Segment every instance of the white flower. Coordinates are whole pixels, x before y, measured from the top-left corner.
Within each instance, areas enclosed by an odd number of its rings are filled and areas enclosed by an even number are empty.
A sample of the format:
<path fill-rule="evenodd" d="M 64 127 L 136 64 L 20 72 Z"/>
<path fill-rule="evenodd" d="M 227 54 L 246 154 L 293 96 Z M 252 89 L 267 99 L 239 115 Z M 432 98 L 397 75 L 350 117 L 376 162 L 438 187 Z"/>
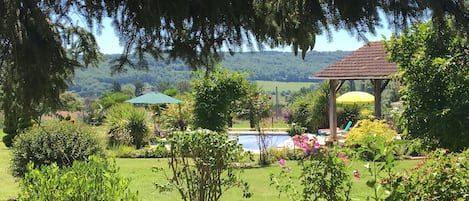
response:
<path fill-rule="evenodd" d="M 370 164 L 368 163 L 363 166 L 367 169 L 369 169 L 370 168 Z"/>

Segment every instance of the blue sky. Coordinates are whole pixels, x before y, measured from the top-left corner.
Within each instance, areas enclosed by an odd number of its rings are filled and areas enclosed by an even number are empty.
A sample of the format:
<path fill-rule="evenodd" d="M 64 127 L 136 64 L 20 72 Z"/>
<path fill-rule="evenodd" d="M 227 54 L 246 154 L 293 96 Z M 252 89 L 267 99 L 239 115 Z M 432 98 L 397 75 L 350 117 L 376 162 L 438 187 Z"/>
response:
<path fill-rule="evenodd" d="M 344 30 L 336 32 L 332 32 L 332 41 L 328 41 L 327 37 L 325 35 L 321 35 L 317 37 L 315 46 L 314 51 L 335 51 L 337 50 L 352 51 L 357 49 L 364 45 L 365 41 L 358 41 L 356 37 L 351 35 Z M 110 24 L 110 20 L 104 20 L 103 22 L 105 27 L 102 31 L 101 35 L 96 35 L 98 44 L 102 53 L 109 54 L 118 54 L 122 52 L 122 48 L 119 44 L 119 41 Z M 385 28 L 377 29 L 377 33 L 375 36 L 368 34 L 367 37 L 369 41 L 383 40 L 383 36 L 388 39 L 391 36 L 392 32 L 391 30 Z M 278 51 L 291 51 L 291 47 L 287 47 L 283 48 L 277 48 L 272 50 Z M 266 50 L 270 50 L 272 49 L 264 49 Z"/>

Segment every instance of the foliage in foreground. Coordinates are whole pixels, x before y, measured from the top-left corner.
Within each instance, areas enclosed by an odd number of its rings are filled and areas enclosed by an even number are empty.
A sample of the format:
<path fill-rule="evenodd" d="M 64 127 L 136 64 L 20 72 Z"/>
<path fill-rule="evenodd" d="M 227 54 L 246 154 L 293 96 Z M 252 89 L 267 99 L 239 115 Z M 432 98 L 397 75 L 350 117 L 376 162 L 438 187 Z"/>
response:
<path fill-rule="evenodd" d="M 175 132 L 170 134 L 167 139 L 171 147 L 171 156 L 169 159 L 169 168 L 172 172 L 167 184 L 159 183 L 156 184 L 160 190 L 177 190 L 184 201 L 214 201 L 219 200 L 223 193 L 228 189 L 234 187 L 239 187 L 243 189 L 243 197 L 250 197 L 249 187 L 247 183 L 240 179 L 237 173 L 239 167 L 235 166 L 243 159 L 244 152 L 241 146 L 237 144 L 237 139 L 229 139 L 228 135 L 206 130 L 199 130 L 192 132 Z"/>
<path fill-rule="evenodd" d="M 103 153 L 103 149 L 93 130 L 89 126 L 64 121 L 43 126 L 35 126 L 24 133 L 16 137 L 12 151 L 13 154 L 11 167 L 13 176 L 20 177 L 24 175 L 27 171 L 27 164 L 31 162 L 38 166 L 47 165 L 54 163 L 60 167 L 67 167 L 72 166 L 73 162 L 78 160 L 82 161 L 87 159 L 91 155 L 99 155 Z"/>
<path fill-rule="evenodd" d="M 27 164 L 28 172 L 20 182 L 21 190 L 19 196 L 19 200 L 29 201 L 46 200 L 62 201 L 79 200 L 119 200 L 124 201 L 137 200 L 137 194 L 128 190 L 129 180 L 123 178 L 117 174 L 118 170 L 115 161 L 110 161 L 94 156 L 90 156 L 88 161 L 78 161 L 74 162 L 72 167 L 61 168 L 54 163 L 51 165 L 36 168 L 33 163 Z"/>
<path fill-rule="evenodd" d="M 399 67 L 399 77 L 402 84 L 402 94 L 404 105 L 404 109 L 399 122 L 403 132 L 413 139 L 419 138 L 434 148 L 446 148 L 456 152 L 468 148 L 469 140 L 469 121 L 468 117 L 469 105 L 469 67 L 469 56 L 468 52 L 469 42 L 468 38 L 459 36 L 460 27 L 454 25 L 448 21 L 445 26 L 439 27 L 431 23 L 418 24 L 409 29 L 405 34 L 398 36 L 393 36 L 387 46 L 391 60 L 397 63 Z"/>
<path fill-rule="evenodd" d="M 285 193 L 289 199 L 294 201 L 301 200 L 330 200 L 341 201 L 350 200 L 349 196 L 352 185 L 349 167 L 349 160 L 346 155 L 335 149 L 328 150 L 320 148 L 316 140 L 309 139 L 307 135 L 296 135 L 293 139 L 294 145 L 304 150 L 305 158 L 300 161 L 301 173 L 298 178 L 292 176 L 292 168 L 287 166 L 286 160 L 282 159 L 278 161 L 282 169 L 280 173 L 276 175 L 271 174 L 271 185 L 275 186 L 279 193 Z M 299 181 L 300 189 L 297 189 L 296 181 Z"/>
<path fill-rule="evenodd" d="M 438 150 L 431 153 L 426 160 L 423 161 L 416 167 L 403 173 L 398 173 L 381 182 L 388 184 L 388 188 L 392 189 L 392 193 L 387 200 L 407 200 L 411 201 L 424 200 L 469 200 L 469 149 L 461 153 L 451 153 L 447 150 Z"/>

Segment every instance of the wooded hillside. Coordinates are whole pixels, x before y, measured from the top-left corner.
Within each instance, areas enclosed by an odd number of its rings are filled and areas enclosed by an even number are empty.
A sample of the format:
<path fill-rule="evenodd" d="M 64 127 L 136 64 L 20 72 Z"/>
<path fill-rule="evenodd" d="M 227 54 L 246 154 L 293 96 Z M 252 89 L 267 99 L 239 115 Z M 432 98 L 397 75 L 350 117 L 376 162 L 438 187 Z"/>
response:
<path fill-rule="evenodd" d="M 289 82 L 315 82 L 308 77 L 351 53 L 347 51 L 336 51 L 334 52 L 309 52 L 303 61 L 300 56 L 295 57 L 292 52 L 266 52 L 238 53 L 233 56 L 226 56 L 221 65 L 231 70 L 236 71 L 248 72 L 250 80 L 259 80 Z M 114 82 L 117 82 L 122 85 L 128 84 L 132 84 L 139 80 L 151 86 L 157 86 L 162 83 L 167 83 L 174 85 L 182 80 L 191 80 L 191 72 L 188 66 L 179 60 L 174 61 L 171 63 L 149 59 L 149 71 L 142 71 L 130 69 L 126 72 L 112 76 L 109 61 L 117 55 L 106 55 L 107 61 L 101 62 L 98 68 L 91 67 L 77 70 L 72 85 L 69 90 L 79 93 L 82 97 L 95 96 L 99 96 L 104 90 L 111 90 Z"/>

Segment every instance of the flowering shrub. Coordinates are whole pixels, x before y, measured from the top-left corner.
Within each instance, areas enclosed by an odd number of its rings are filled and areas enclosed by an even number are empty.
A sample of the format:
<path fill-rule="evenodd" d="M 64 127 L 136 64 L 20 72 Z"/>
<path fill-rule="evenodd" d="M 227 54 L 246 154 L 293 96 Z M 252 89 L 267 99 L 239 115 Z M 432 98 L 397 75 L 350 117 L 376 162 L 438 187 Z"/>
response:
<path fill-rule="evenodd" d="M 296 135 L 292 137 L 292 140 L 295 146 L 301 149 L 305 152 L 305 156 L 309 156 L 310 154 L 315 153 L 320 149 L 320 145 L 316 139 L 314 138 L 310 138 L 308 135 L 304 134 L 302 135 Z"/>
<path fill-rule="evenodd" d="M 445 150 L 438 150 L 431 153 L 426 160 L 420 162 L 418 166 L 406 172 L 390 176 L 387 180 L 383 180 L 382 183 L 386 183 L 388 188 L 392 191 L 391 195 L 387 198 L 390 200 L 441 200 L 469 200 L 469 149 L 459 154 L 449 152 Z"/>
<path fill-rule="evenodd" d="M 300 175 L 297 179 L 291 174 L 292 168 L 287 166 L 287 162 L 283 159 L 279 160 L 278 164 L 282 169 L 280 173 L 276 176 L 271 173 L 271 185 L 275 185 L 276 189 L 281 193 L 285 193 L 290 200 L 316 200 L 320 199 L 331 200 L 349 200 L 349 195 L 352 185 L 348 167 L 349 161 L 348 157 L 344 154 L 338 152 L 334 149 L 329 151 L 326 149 L 321 149 L 315 138 L 311 139 L 306 135 L 297 135 L 292 138 L 295 145 L 304 150 L 305 156 L 305 160 L 300 161 L 300 165 L 302 166 Z M 298 181 L 299 179 L 302 190 L 300 191 L 295 188 L 294 181 Z"/>
<path fill-rule="evenodd" d="M 354 147 L 358 151 L 358 155 L 360 159 L 368 161 L 384 161 L 387 153 L 383 152 L 388 152 L 392 155 L 391 151 L 395 148 L 393 139 L 398 135 L 388 124 L 381 120 L 371 120 L 365 119 L 358 122 L 356 127 L 350 130 L 345 140 L 348 147 Z M 385 149 L 388 145 L 392 145 L 393 149 Z"/>
<path fill-rule="evenodd" d="M 374 120 L 364 119 L 357 122 L 357 126 L 350 130 L 347 134 L 345 141 L 348 146 L 355 145 L 364 145 L 368 139 L 368 138 L 381 137 L 385 138 L 387 142 L 391 142 L 397 136 L 397 132 L 390 127 L 385 121 L 381 120 Z"/>

